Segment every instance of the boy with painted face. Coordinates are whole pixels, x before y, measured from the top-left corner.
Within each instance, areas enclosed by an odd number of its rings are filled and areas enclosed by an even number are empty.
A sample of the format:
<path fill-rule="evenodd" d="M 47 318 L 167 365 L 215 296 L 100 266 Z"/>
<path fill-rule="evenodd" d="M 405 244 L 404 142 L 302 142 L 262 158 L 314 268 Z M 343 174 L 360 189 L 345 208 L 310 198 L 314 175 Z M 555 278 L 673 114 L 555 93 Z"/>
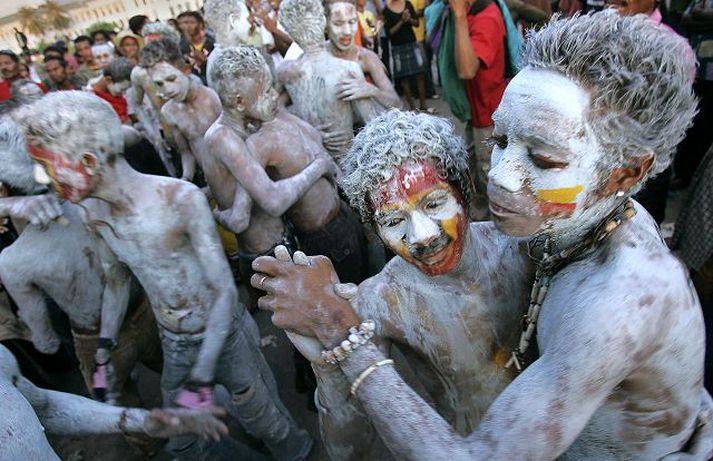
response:
<path fill-rule="evenodd" d="M 335 168 L 333 161 L 323 150 L 317 150 L 287 177 L 273 181 L 266 171 L 269 162 L 249 149 L 244 140 L 248 137 L 245 125 L 247 121 L 273 120 L 277 111 L 277 93 L 272 87 L 271 74 L 264 74 L 265 62 L 257 50 L 247 47 L 229 47 L 216 49 L 209 58 L 208 81 L 221 99 L 223 111 L 220 117 L 206 133 L 205 138 L 207 149 L 203 167 L 209 187 L 217 203 L 216 219 L 224 226 L 237 234 L 240 249 L 239 258 L 240 271 L 247 281 L 252 274 L 251 263 L 258 256 L 271 253 L 276 245 L 293 241 L 293 237 L 281 216 L 325 175 L 333 172 Z M 314 140 L 300 137 L 294 144 L 279 138 L 294 135 L 282 132 L 280 137 L 269 142 L 298 149 L 302 141 L 312 144 Z M 259 146 L 263 149 L 278 146 Z M 279 162 L 288 162 L 286 157 Z"/>
<path fill-rule="evenodd" d="M 112 61 L 116 58 L 114 47 L 107 43 L 96 43 L 91 47 L 94 63 L 100 68 L 105 68 Z"/>
<path fill-rule="evenodd" d="M 199 407 L 212 404 L 213 384 L 222 383 L 230 392 L 240 421 L 248 432 L 264 441 L 277 459 L 302 459 L 311 449 L 310 437 L 297 427 L 279 399 L 271 372 L 259 349 L 257 325 L 240 302 L 205 196 L 199 189 L 185 181 L 141 174 L 132 169 L 121 156 L 123 138 L 120 122 L 109 105 L 91 94 L 70 91 L 53 93 L 32 105 L 23 113 L 22 122 L 27 136 L 30 155 L 44 167 L 54 187 L 62 197 L 82 204 L 86 210 L 84 222 L 94 224 L 100 237 L 117 257 L 134 273 L 148 295 L 158 325 L 164 352 L 164 365 L 161 383 L 165 404 Z M 175 439 L 170 442 L 173 448 L 199 456 L 203 448 L 188 440 Z M 102 131 L 86 130 L 86 126 L 102 126 Z"/>
<path fill-rule="evenodd" d="M 330 53 L 339 58 L 357 62 L 366 76 L 371 78 L 372 83 L 365 79 L 349 76 L 345 77 L 340 83 L 338 97 L 345 101 L 367 98 L 373 98 L 386 108 L 393 107 L 399 108 L 403 107 L 403 103 L 394 88 L 378 55 L 369 49 L 355 45 L 355 37 L 359 30 L 358 24 L 359 20 L 356 7 L 353 1 L 346 0 L 333 0 L 326 3 L 327 25 L 327 33 L 329 40 L 327 48 Z"/>
<path fill-rule="evenodd" d="M 342 183 L 345 192 L 364 220 L 372 223 L 386 246 L 397 254 L 380 273 L 361 284 L 352 304 L 361 317 L 375 320 L 381 349 L 388 353 L 392 346 L 402 353 L 421 385 L 422 394 L 458 433 L 465 435 L 475 429 L 489 405 L 513 378 L 503 367 L 519 336 L 516 327 L 526 301 L 526 282 L 531 275 L 524 269 L 526 256 L 515 241 L 509 241 L 496 231 L 491 223 L 468 223 L 466 204 L 468 199 L 466 151 L 447 121 L 425 115 L 393 110 L 367 125 L 355 139 L 355 146 L 344 159 L 343 166 L 346 173 Z M 372 459 L 384 450 L 358 404 L 349 398 L 349 383 L 337 366 L 314 364 L 319 383 L 318 398 L 321 429 L 330 455 L 335 458 Z M 268 294 L 272 292 L 272 279 L 256 273 L 253 280 L 263 283 Z M 277 316 L 272 320 L 281 325 Z"/>
<path fill-rule="evenodd" d="M 172 176 L 176 176 L 175 169 L 170 159 L 170 154 L 167 146 L 161 134 L 162 122 L 160 115 L 161 108 L 166 101 L 159 97 L 156 89 L 146 69 L 138 65 L 132 69 L 131 78 L 131 90 L 126 94 L 131 113 L 135 114 L 142 130 L 146 135 L 147 139 L 151 142 L 159 155 L 168 173 Z M 164 39 L 169 41 L 177 47 L 179 46 L 180 35 L 174 28 L 169 25 L 158 22 L 145 24 L 142 30 L 145 45 L 155 41 Z M 139 55 L 139 61 L 144 53 L 143 48 Z"/>
<path fill-rule="evenodd" d="M 168 40 L 160 40 L 149 43 L 142 53 L 140 64 L 147 71 L 159 97 L 167 101 L 160 110 L 168 128 L 167 134 L 181 155 L 182 171 L 181 180 L 192 181 L 195 173 L 196 161 L 201 165 L 205 154 L 204 134 L 218 117 L 221 111 L 220 100 L 214 91 L 192 79 L 182 71 L 185 62 L 178 47 Z"/>
<path fill-rule="evenodd" d="M 345 79 L 356 79 L 364 82 L 364 74 L 357 63 L 337 58 L 327 51 L 323 38 L 326 24 L 324 9 L 320 0 L 285 0 L 280 5 L 279 20 L 293 39 L 305 52 L 297 59 L 284 61 L 276 68 L 277 79 L 285 88 L 292 102 L 292 112 L 322 131 L 324 135 L 324 146 L 337 161 L 345 153 L 353 137 L 354 124 L 364 123 L 376 116 L 381 109 L 370 99 L 343 100 L 346 96 L 340 86 Z"/>
<path fill-rule="evenodd" d="M 522 336 L 509 361 L 510 370 L 524 369 L 490 406 L 477 429 L 466 437 L 459 435 L 384 362 L 384 355 L 369 341 L 344 357 L 339 366 L 382 438 L 398 459 L 560 459 L 593 460 L 710 459 L 713 454 L 711 398 L 703 388 L 704 325 L 698 301 L 684 266 L 669 252 L 650 216 L 629 198 L 648 178 L 666 168 L 695 111 L 685 42 L 644 18 L 599 14 L 554 22 L 529 36 L 524 53 L 525 69 L 512 80 L 495 115 L 493 167 L 490 172 L 489 196 L 496 227 L 510 235 L 526 237 L 537 268 L 527 315 L 517 328 Z M 348 303 L 329 290 L 310 289 L 308 297 L 297 300 L 293 283 L 330 276 L 329 264 L 317 257 L 306 267 L 264 258 L 254 264 L 269 294 L 260 304 L 275 311 L 274 321 L 285 328 L 318 338 L 327 350 L 336 347 L 360 320 Z M 535 340 L 541 356 L 527 367 L 523 354 Z M 505 264 L 503 272 L 518 270 L 522 264 Z M 481 259 L 493 256 L 493 251 L 477 254 Z M 459 355 L 462 344 L 447 353 Z"/>
<path fill-rule="evenodd" d="M 130 77 L 132 69 L 132 65 L 124 58 L 118 58 L 110 63 L 103 71 L 103 77 L 91 84 L 91 89 L 96 95 L 110 103 L 123 124 L 132 124 L 128 112 L 128 103 L 123 93 L 130 87 Z"/>

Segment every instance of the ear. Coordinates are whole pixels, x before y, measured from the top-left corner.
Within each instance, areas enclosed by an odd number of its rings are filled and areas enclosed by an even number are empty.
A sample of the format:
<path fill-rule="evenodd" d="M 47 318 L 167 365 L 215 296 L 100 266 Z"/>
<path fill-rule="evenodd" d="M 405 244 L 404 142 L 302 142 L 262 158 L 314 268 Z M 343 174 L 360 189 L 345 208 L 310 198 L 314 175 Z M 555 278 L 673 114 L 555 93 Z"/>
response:
<path fill-rule="evenodd" d="M 81 158 L 81 163 L 84 168 L 89 176 L 93 176 L 97 174 L 99 169 L 98 166 L 99 162 L 97 156 L 93 153 L 89 152 L 85 152 Z"/>
<path fill-rule="evenodd" d="M 655 155 L 651 150 L 643 155 L 635 157 L 629 161 L 629 166 L 615 169 L 612 171 L 602 192 L 603 196 L 607 197 L 620 191 L 626 193 L 643 179 L 654 163 Z"/>

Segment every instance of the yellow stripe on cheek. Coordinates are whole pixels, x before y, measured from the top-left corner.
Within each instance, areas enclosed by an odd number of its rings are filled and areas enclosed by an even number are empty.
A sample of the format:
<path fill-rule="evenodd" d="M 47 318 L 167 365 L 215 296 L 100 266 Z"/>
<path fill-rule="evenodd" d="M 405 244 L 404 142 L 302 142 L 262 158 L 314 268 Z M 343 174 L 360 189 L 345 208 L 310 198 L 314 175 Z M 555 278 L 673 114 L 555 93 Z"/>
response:
<path fill-rule="evenodd" d="M 539 199 L 553 203 L 571 203 L 575 201 L 578 194 L 583 191 L 583 185 L 578 185 L 573 187 L 556 189 L 541 189 L 536 192 Z"/>

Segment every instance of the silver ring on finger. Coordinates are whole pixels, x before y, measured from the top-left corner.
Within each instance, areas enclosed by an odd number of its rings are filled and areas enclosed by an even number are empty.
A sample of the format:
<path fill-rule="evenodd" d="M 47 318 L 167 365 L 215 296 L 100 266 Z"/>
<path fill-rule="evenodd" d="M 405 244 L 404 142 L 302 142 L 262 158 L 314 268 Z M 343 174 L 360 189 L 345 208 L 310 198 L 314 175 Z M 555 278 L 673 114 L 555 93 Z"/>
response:
<path fill-rule="evenodd" d="M 263 276 L 260 281 L 259 284 L 260 288 L 264 290 L 264 283 L 268 276 Z"/>

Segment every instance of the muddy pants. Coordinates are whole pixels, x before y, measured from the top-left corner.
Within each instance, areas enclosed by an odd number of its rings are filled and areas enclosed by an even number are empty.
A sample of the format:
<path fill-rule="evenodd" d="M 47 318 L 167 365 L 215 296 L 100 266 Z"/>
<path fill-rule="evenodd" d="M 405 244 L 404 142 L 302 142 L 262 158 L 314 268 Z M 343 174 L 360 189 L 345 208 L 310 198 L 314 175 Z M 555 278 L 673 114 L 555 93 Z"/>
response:
<path fill-rule="evenodd" d="M 214 382 L 226 387 L 230 393 L 240 423 L 247 433 L 263 441 L 275 459 L 282 461 L 305 459 L 311 450 L 312 442 L 308 434 L 297 426 L 280 400 L 273 375 L 259 348 L 259 333 L 256 323 L 243 306 L 239 306 L 239 313 L 234 316 L 232 328 L 226 339 L 216 367 Z M 175 406 L 175 399 L 182 386 L 186 382 L 195 363 L 203 340 L 203 334 L 176 334 L 162 328 L 160 331 L 164 354 L 164 367 L 161 382 L 165 406 Z M 205 447 L 195 436 L 182 436 L 169 441 L 169 450 L 181 459 L 206 459 Z M 236 453 L 232 453 L 232 459 L 241 459 Z M 220 459 L 216 454 L 211 454 L 210 459 Z"/>

